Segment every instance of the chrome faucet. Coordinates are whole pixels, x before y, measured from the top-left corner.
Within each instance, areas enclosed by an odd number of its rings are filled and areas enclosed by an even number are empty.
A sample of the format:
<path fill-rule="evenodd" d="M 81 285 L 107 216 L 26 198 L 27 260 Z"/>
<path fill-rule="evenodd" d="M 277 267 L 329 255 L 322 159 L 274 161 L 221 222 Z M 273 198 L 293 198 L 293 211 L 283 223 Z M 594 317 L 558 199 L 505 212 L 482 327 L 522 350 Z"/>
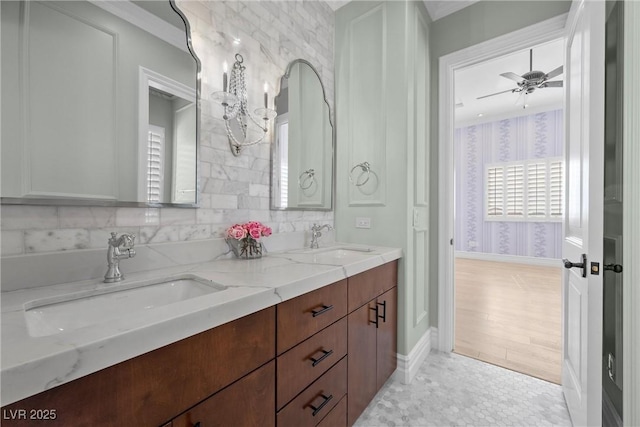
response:
<path fill-rule="evenodd" d="M 312 228 L 311 226 L 312 236 L 310 248 L 313 249 L 317 249 L 318 247 L 318 238 L 322 236 L 321 230 L 325 228 L 328 230 L 332 230 L 331 226 L 327 224 L 321 226 L 316 224 L 313 224 Z"/>
<path fill-rule="evenodd" d="M 124 279 L 124 275 L 120 272 L 119 265 L 119 260 L 134 257 L 136 254 L 134 248 L 135 235 L 124 233 L 118 238 L 116 232 L 111 232 L 111 237 L 108 241 L 108 251 L 107 256 L 108 266 L 108 270 L 104 277 L 104 283 L 109 283 L 118 282 Z"/>

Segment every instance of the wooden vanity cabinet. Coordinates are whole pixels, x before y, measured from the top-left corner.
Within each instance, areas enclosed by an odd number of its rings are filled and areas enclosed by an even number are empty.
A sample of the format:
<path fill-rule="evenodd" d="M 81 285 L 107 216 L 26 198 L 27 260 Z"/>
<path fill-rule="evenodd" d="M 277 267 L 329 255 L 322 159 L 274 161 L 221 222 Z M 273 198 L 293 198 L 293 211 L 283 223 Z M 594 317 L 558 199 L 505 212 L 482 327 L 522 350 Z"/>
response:
<path fill-rule="evenodd" d="M 275 307 L 271 307 L 150 352 L 3 407 L 3 413 L 10 414 L 23 409 L 28 414 L 33 410 L 55 409 L 55 419 L 42 420 L 24 419 L 2 419 L 2 426 L 49 426 L 73 427 L 126 426 L 160 426 L 275 358 Z M 273 404 L 269 411 L 273 419 Z M 241 411 L 236 411 L 235 416 L 242 416 Z"/>
<path fill-rule="evenodd" d="M 204 427 L 217 426 L 340 427 L 352 425 L 396 368 L 397 290 L 397 260 L 305 294 L 271 307 L 134 358 L 4 407 L 3 414 L 16 414 L 20 411 L 55 409 L 55 419 L 44 420 L 2 419 L 2 426 L 69 426 L 80 427 L 121 426 Z"/>
<path fill-rule="evenodd" d="M 350 278 L 348 289 L 349 296 L 348 337 L 348 425 L 352 425 L 366 408 L 377 392 L 396 369 L 397 335 L 397 263 L 393 262 L 373 269 Z"/>

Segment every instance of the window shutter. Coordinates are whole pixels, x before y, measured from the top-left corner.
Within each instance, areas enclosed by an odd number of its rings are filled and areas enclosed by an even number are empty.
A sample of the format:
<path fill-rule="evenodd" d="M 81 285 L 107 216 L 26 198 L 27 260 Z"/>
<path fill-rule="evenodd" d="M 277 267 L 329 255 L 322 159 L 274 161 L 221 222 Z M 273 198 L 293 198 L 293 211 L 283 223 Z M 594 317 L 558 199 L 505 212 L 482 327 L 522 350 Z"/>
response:
<path fill-rule="evenodd" d="M 546 164 L 544 163 L 533 162 L 528 164 L 527 187 L 527 193 L 528 197 L 527 204 L 527 216 L 530 218 L 546 218 L 546 212 L 547 185 L 546 180 Z"/>
<path fill-rule="evenodd" d="M 549 214 L 551 218 L 562 218 L 563 212 L 563 181 L 564 183 L 563 174 L 563 161 L 551 161 L 549 169 L 549 192 L 550 196 L 549 205 Z"/>
<path fill-rule="evenodd" d="M 524 167 L 521 163 L 515 165 L 507 166 L 506 171 L 506 218 L 522 218 L 524 215 Z"/>
<path fill-rule="evenodd" d="M 487 217 L 502 217 L 504 212 L 504 198 L 503 187 L 504 167 L 487 167 L 487 177 L 486 194 L 487 206 L 486 211 Z"/>
<path fill-rule="evenodd" d="M 288 188 L 289 182 L 288 154 L 289 150 L 288 145 L 288 133 L 289 135 L 288 127 L 289 121 L 282 123 L 280 135 L 282 139 L 281 142 L 281 157 L 280 161 L 281 173 L 281 202 L 284 207 L 288 206 L 288 196 L 289 192 Z"/>
<path fill-rule="evenodd" d="M 147 202 L 161 202 L 162 178 L 163 175 L 162 170 L 163 151 L 165 136 L 165 130 L 161 127 L 150 125 L 148 135 L 148 148 L 147 152 L 148 156 L 147 169 Z"/>

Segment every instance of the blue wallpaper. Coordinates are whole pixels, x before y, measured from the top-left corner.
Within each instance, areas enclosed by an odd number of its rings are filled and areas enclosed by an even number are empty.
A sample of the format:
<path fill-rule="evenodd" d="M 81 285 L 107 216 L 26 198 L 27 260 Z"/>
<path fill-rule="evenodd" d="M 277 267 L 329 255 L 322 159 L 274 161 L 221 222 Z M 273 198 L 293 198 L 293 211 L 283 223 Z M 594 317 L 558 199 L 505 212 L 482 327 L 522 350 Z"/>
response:
<path fill-rule="evenodd" d="M 484 173 L 486 164 L 493 163 L 552 157 L 561 157 L 563 153 L 563 110 L 552 111 L 464 127 L 456 128 L 454 141 L 455 145 L 455 247 L 457 251 L 478 252 L 534 257 L 561 258 L 561 222 L 506 222 L 484 221 Z"/>

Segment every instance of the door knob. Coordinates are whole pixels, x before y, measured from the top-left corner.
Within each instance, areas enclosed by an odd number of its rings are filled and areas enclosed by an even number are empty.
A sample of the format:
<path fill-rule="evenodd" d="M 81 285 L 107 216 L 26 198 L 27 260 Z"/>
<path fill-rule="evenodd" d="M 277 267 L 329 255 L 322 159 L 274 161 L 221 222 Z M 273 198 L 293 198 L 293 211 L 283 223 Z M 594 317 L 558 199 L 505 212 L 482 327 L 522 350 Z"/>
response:
<path fill-rule="evenodd" d="M 566 259 L 563 259 L 563 263 L 565 268 L 570 269 L 575 267 L 577 268 L 581 268 L 582 270 L 582 278 L 586 277 L 587 265 L 587 259 L 586 254 L 581 254 L 582 262 L 580 263 L 575 263 L 570 261 Z M 606 270 L 606 265 L 605 268 Z"/>
<path fill-rule="evenodd" d="M 617 264 L 605 264 L 604 266 L 604 270 L 612 271 L 615 273 L 620 273 L 623 271 L 623 267 L 621 265 Z"/>

